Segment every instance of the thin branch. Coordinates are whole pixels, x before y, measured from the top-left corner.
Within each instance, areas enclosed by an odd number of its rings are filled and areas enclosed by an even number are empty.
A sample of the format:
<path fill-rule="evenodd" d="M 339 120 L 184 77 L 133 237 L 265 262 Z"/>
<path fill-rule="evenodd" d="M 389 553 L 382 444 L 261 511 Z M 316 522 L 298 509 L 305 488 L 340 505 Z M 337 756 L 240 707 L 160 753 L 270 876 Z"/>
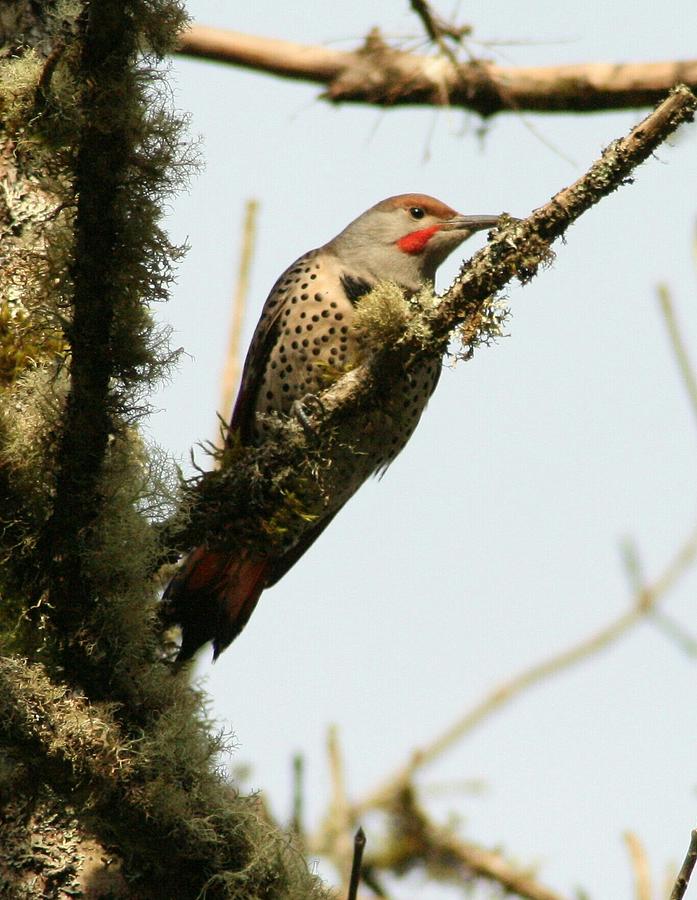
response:
<path fill-rule="evenodd" d="M 633 594 L 638 596 L 643 592 L 646 581 L 644 574 L 642 563 L 638 548 L 634 540 L 628 537 L 622 541 L 620 548 L 621 556 L 630 589 Z"/>
<path fill-rule="evenodd" d="M 697 420 L 697 376 L 691 363 L 688 352 L 677 321 L 671 296 L 667 285 L 659 284 L 657 289 L 661 308 L 665 321 L 674 355 L 687 392 L 693 413 Z"/>
<path fill-rule="evenodd" d="M 697 530 L 696 528 L 656 581 L 638 594 L 629 610 L 589 637 L 561 652 L 528 668 L 497 686 L 426 747 L 413 753 L 409 761 L 382 785 L 375 789 L 354 807 L 354 815 L 358 815 L 371 808 L 381 807 L 412 781 L 416 772 L 433 762 L 486 719 L 503 708 L 526 691 L 549 677 L 560 673 L 598 653 L 623 636 L 649 613 L 697 556 Z"/>
<path fill-rule="evenodd" d="M 678 622 L 655 605 L 649 612 L 650 619 L 661 632 L 678 646 L 681 651 L 692 657 L 697 657 L 697 640 Z M 626 539 L 621 546 L 622 557 L 631 591 L 638 596 L 644 593 L 645 583 L 641 561 L 637 548 L 633 541 Z"/>
<path fill-rule="evenodd" d="M 684 83 L 697 90 L 697 60 L 644 63 L 591 63 L 544 67 L 501 67 L 484 60 L 455 65 L 447 56 L 437 57 L 413 54 L 389 46 L 373 31 L 363 47 L 355 51 L 345 51 L 194 25 L 182 37 L 179 54 L 233 64 L 279 76 L 321 84 L 326 87 L 324 98 L 333 102 L 358 102 L 384 106 L 406 104 L 459 106 L 485 116 L 513 110 L 547 112 L 623 109 L 655 105 L 676 83 Z"/>
<path fill-rule="evenodd" d="M 340 746 L 337 727 L 333 724 L 329 729 L 327 737 L 327 748 L 332 789 L 332 806 L 335 818 L 342 822 L 348 820 L 347 812 L 348 808 L 343 759 Z"/>
<path fill-rule="evenodd" d="M 330 772 L 331 790 L 331 798 L 328 816 L 322 829 L 323 837 L 320 846 L 315 846 L 317 851 L 328 856 L 344 880 L 354 853 L 354 847 L 350 835 L 352 825 L 351 812 L 346 789 L 343 757 L 341 751 L 337 727 L 333 725 L 328 729 L 327 748 Z M 344 882 L 344 887 L 348 889 L 348 882 Z"/>
<path fill-rule="evenodd" d="M 428 3 L 423 0 L 410 0 L 410 6 L 422 22 L 427 35 L 430 41 L 435 42 L 443 38 L 443 28 L 440 21 L 431 9 Z"/>
<path fill-rule="evenodd" d="M 460 62 L 453 49 L 448 45 L 446 38 L 450 38 L 456 44 L 460 44 L 464 36 L 471 31 L 469 26 L 459 29 L 455 28 L 438 17 L 431 9 L 428 3 L 423 0 L 409 0 L 412 9 L 420 19 L 430 41 L 437 45 L 440 51 L 451 63 L 457 70 L 460 66 Z"/>
<path fill-rule="evenodd" d="M 670 896 L 670 900 L 682 900 L 687 889 L 697 858 L 697 830 L 693 830 L 691 834 L 691 838 L 689 847 L 681 868 Z"/>
<path fill-rule="evenodd" d="M 655 625 L 665 636 L 676 644 L 680 651 L 693 658 L 697 658 L 697 640 L 682 624 L 666 613 L 657 609 L 652 611 L 651 618 Z"/>
<path fill-rule="evenodd" d="M 366 837 L 362 827 L 359 827 L 355 835 L 354 842 L 354 850 L 347 900 L 356 900 L 361 877 L 363 852 L 366 844 Z"/>
<path fill-rule="evenodd" d="M 304 840 L 304 815 L 303 810 L 304 802 L 304 756 L 300 753 L 296 753 L 293 757 L 293 797 L 291 822 L 290 826 L 292 831 L 297 835 L 301 842 Z"/>
<path fill-rule="evenodd" d="M 508 892 L 528 900 L 564 900 L 562 895 L 539 882 L 532 874 L 512 865 L 498 853 L 469 842 L 463 841 L 451 836 L 446 843 L 447 850 L 468 870 L 474 875 L 493 881 L 500 885 Z"/>
<path fill-rule="evenodd" d="M 650 869 L 646 852 L 642 843 L 635 833 L 629 831 L 624 834 L 624 838 L 629 854 L 634 876 L 635 888 L 635 900 L 652 900 L 652 891 Z"/>
<path fill-rule="evenodd" d="M 259 204 L 256 199 L 246 200 L 242 233 L 242 239 L 236 284 L 232 304 L 232 312 L 224 372 L 223 371 L 220 411 L 223 420 L 228 421 L 231 415 L 234 396 L 239 383 L 241 367 L 240 362 L 240 344 L 249 284 L 249 279 L 256 237 L 256 218 Z"/>

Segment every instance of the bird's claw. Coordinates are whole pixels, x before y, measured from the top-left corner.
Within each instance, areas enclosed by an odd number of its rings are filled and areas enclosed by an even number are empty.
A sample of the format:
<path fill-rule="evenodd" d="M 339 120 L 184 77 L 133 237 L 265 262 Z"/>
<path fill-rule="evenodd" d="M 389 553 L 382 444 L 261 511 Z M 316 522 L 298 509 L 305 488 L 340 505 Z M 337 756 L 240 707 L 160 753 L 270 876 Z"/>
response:
<path fill-rule="evenodd" d="M 325 408 L 321 400 L 315 394 L 307 394 L 301 398 L 294 401 L 291 407 L 291 414 L 295 416 L 298 420 L 307 434 L 311 435 L 315 435 L 317 431 L 317 425 L 311 421 L 309 414 L 313 413 L 320 416 L 325 415 Z"/>

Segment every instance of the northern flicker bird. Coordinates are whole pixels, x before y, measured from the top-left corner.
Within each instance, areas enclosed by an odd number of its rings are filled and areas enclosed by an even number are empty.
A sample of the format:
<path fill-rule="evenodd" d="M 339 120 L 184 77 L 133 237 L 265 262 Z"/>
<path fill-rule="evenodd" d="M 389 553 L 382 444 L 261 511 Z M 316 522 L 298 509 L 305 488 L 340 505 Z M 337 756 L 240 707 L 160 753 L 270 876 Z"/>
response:
<path fill-rule="evenodd" d="M 432 197 L 420 194 L 403 194 L 383 200 L 363 213 L 328 243 L 301 256 L 278 278 L 266 301 L 248 352 L 229 429 L 246 445 L 259 445 L 265 438 L 264 414 L 293 415 L 295 404 L 327 387 L 327 371 L 336 370 L 336 376 L 357 360 L 362 338 L 353 324 L 356 302 L 379 282 L 392 281 L 412 296 L 434 280 L 437 268 L 455 248 L 476 231 L 495 226 L 498 216 L 464 216 Z M 191 551 L 164 593 L 166 619 L 182 626 L 182 642 L 178 660 L 187 660 L 205 643 L 212 640 L 215 659 L 244 628 L 263 590 L 277 582 L 312 544 L 344 504 L 370 474 L 389 465 L 409 439 L 439 379 L 441 362 L 431 359 L 390 387 L 403 414 L 373 422 L 371 441 L 347 458 L 332 460 L 336 474 L 331 493 L 320 514 L 293 546 L 267 555 L 251 554 L 246 548 L 214 549 L 202 545 Z M 354 427 L 358 441 L 365 422 L 357 422 Z"/>

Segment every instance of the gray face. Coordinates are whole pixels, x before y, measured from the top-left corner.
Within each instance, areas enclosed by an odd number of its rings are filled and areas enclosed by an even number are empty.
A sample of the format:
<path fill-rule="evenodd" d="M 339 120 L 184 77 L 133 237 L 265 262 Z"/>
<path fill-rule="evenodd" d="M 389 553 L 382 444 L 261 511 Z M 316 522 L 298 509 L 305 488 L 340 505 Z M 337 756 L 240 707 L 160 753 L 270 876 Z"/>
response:
<path fill-rule="evenodd" d="M 462 216 L 431 198 L 422 198 L 430 201 L 435 210 L 430 212 L 426 204 L 418 205 L 418 201 L 403 200 L 404 205 L 378 206 L 369 210 L 355 220 L 323 249 L 333 253 L 357 273 L 371 281 L 392 280 L 410 290 L 416 290 L 426 282 L 432 282 L 439 266 L 455 249 L 475 231 L 495 226 L 498 217 L 490 216 Z"/>

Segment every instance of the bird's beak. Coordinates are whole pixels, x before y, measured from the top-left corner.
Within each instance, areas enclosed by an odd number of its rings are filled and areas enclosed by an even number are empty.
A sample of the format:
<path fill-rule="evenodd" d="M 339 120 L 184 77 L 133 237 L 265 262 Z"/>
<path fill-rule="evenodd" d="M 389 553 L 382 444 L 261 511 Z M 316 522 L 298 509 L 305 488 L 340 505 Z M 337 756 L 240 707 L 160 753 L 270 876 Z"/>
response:
<path fill-rule="evenodd" d="M 500 216 L 473 215 L 469 216 L 465 215 L 455 215 L 442 226 L 442 230 L 451 230 L 466 231 L 470 233 L 492 228 L 496 226 L 499 220 Z"/>

